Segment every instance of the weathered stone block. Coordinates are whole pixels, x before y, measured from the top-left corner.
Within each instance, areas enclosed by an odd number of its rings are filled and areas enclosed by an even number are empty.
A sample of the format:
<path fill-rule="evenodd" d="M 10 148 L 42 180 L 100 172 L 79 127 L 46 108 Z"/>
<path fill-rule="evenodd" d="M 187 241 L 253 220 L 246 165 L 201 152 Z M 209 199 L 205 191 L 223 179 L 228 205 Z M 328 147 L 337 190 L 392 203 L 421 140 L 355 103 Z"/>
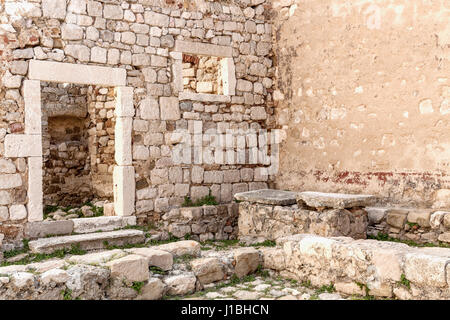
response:
<path fill-rule="evenodd" d="M 405 256 L 404 272 L 406 278 L 412 282 L 429 287 L 445 287 L 447 284 L 446 273 L 445 269 L 449 259 L 448 257 L 433 256 L 417 253 L 410 253 Z"/>
<path fill-rule="evenodd" d="M 297 201 L 306 203 L 308 206 L 316 208 L 327 207 L 341 209 L 357 207 L 363 207 L 367 206 L 371 204 L 375 201 L 375 197 L 370 195 L 358 195 L 346 194 L 332 193 L 310 192 L 302 192 L 297 195 Z"/>
<path fill-rule="evenodd" d="M 130 166 L 115 166 L 113 175 L 114 187 L 114 207 L 116 215 L 121 216 L 128 216 L 132 215 L 135 211 L 135 186 L 134 167 Z"/>
<path fill-rule="evenodd" d="M 144 281 L 148 280 L 149 276 L 149 272 L 147 259 L 139 255 L 132 254 L 119 259 L 113 260 L 105 264 L 110 268 L 112 277 L 124 278 L 130 281 Z"/>
<path fill-rule="evenodd" d="M 5 151 L 4 156 L 12 158 L 23 157 L 38 157 L 42 156 L 42 139 L 41 135 L 10 134 L 5 136 L 4 145 L 5 143 Z"/>
<path fill-rule="evenodd" d="M 216 281 L 223 280 L 225 275 L 224 270 L 224 265 L 219 259 L 215 258 L 202 258 L 191 261 L 192 270 L 199 280 L 203 285 L 211 283 Z"/>
<path fill-rule="evenodd" d="M 397 209 L 391 209 L 387 212 L 386 221 L 391 226 L 402 229 L 403 228 L 407 218 L 408 212 L 409 211 Z"/>
<path fill-rule="evenodd" d="M 236 193 L 234 196 L 235 199 L 241 201 L 246 201 L 256 203 L 266 204 L 273 205 L 291 205 L 296 203 L 296 193 L 294 192 L 285 191 L 269 189 L 265 189 L 261 190 L 250 191 L 241 193 Z"/>
<path fill-rule="evenodd" d="M 233 251 L 234 256 L 234 260 L 235 274 L 240 278 L 244 276 L 254 272 L 258 268 L 260 260 L 259 259 L 259 254 L 257 250 L 253 248 L 240 248 Z"/>
<path fill-rule="evenodd" d="M 30 222 L 26 224 L 24 229 L 25 237 L 30 239 L 43 238 L 49 235 L 64 235 L 73 233 L 73 228 L 74 224 L 72 220 L 62 220 L 60 221 L 48 221 L 34 222 Z"/>
<path fill-rule="evenodd" d="M 161 299 L 164 293 L 165 289 L 165 285 L 160 279 L 156 278 L 150 278 L 146 284 L 143 287 L 140 294 L 137 298 L 137 300 L 157 300 Z"/>
<path fill-rule="evenodd" d="M 184 255 L 199 256 L 201 248 L 199 243 L 195 241 L 189 240 L 184 240 L 186 241 L 181 241 L 160 245 L 153 248 L 155 249 L 162 250 L 170 253 L 176 257 L 182 256 Z"/>
<path fill-rule="evenodd" d="M 195 291 L 196 279 L 195 275 L 191 274 L 183 274 L 181 275 L 171 276 L 164 279 L 165 284 L 169 287 L 168 294 L 173 295 L 185 295 L 191 293 Z"/>
<path fill-rule="evenodd" d="M 174 97 L 162 97 L 161 96 L 160 101 L 161 120 L 176 120 L 180 119 L 181 116 L 179 106 L 179 102 L 178 98 Z"/>
<path fill-rule="evenodd" d="M 411 209 L 408 214 L 407 221 L 412 223 L 416 223 L 420 226 L 425 228 L 430 227 L 430 221 L 431 211 L 427 210 Z"/>
<path fill-rule="evenodd" d="M 42 6 L 43 16 L 45 17 L 59 19 L 64 19 L 66 15 L 66 0 L 42 0 Z"/>
<path fill-rule="evenodd" d="M 131 249 L 126 249 L 125 251 L 138 255 L 142 256 L 146 258 L 148 262 L 148 266 L 154 266 L 162 269 L 163 270 L 168 271 L 172 269 L 173 263 L 173 258 L 172 254 L 166 251 L 149 248 L 135 248 Z"/>

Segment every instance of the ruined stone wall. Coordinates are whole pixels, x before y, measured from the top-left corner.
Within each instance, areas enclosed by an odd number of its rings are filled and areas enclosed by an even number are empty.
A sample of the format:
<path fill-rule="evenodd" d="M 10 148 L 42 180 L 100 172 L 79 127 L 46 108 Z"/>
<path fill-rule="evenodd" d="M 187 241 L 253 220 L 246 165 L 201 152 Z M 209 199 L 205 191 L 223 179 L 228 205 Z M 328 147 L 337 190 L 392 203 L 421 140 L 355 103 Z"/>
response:
<path fill-rule="evenodd" d="M 238 165 L 216 164 L 178 165 L 169 160 L 176 142 L 171 133 L 177 129 L 199 127 L 201 122 L 202 131 L 213 127 L 220 130 L 228 128 L 267 128 L 266 121 L 272 118 L 272 80 L 274 73 L 272 57 L 272 29 L 268 19 L 269 1 L 260 0 L 244 1 L 173 1 L 143 0 L 133 1 L 39 0 L 18 2 L 6 1 L 0 3 L 0 56 L 0 79 L 0 160 L 5 163 L 1 166 L 0 178 L 1 220 L 0 231 L 8 238 L 21 238 L 23 225 L 27 220 L 27 178 L 28 171 L 27 158 L 4 159 L 4 136 L 13 133 L 24 134 L 24 102 L 22 94 L 23 80 L 28 79 L 27 74 L 30 59 L 123 68 L 127 71 L 127 86 L 133 87 L 135 113 L 132 125 L 132 147 L 136 186 L 136 212 L 140 224 L 150 219 L 159 219 L 161 214 L 182 203 L 185 195 L 195 199 L 211 193 L 221 202 L 230 201 L 233 193 L 267 186 L 270 176 L 259 168 L 264 165 L 243 163 Z M 178 40 L 215 45 L 230 50 L 235 69 L 233 73 L 236 79 L 229 94 L 216 100 L 201 96 L 180 98 L 176 82 L 179 53 L 174 51 Z M 98 150 L 103 149 L 109 158 L 96 164 L 99 170 L 110 173 L 112 162 L 108 150 L 111 140 L 100 146 Z M 110 116 L 112 111 L 107 108 L 104 129 L 110 137 L 113 124 Z"/>
<path fill-rule="evenodd" d="M 275 93 L 277 124 L 286 130 L 287 138 L 281 146 L 281 168 L 276 180 L 276 188 L 299 191 L 308 190 L 373 194 L 386 198 L 387 202 L 412 206 L 443 208 L 449 207 L 450 171 L 448 158 L 450 154 L 449 115 L 450 84 L 449 80 L 450 8 L 448 1 L 342 1 L 338 0 L 308 1 L 273 1 L 277 65 Z"/>

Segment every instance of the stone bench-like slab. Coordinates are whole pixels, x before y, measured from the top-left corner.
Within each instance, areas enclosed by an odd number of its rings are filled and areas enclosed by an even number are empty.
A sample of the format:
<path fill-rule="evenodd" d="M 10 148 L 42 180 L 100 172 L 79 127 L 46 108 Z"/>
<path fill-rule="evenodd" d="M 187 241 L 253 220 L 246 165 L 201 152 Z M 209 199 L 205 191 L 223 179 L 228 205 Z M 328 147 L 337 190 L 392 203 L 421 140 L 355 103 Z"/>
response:
<path fill-rule="evenodd" d="M 36 253 L 51 253 L 60 249 L 69 249 L 74 245 L 79 245 L 82 250 L 91 250 L 106 249 L 106 241 L 108 245 L 119 245 L 143 243 L 145 240 L 144 233 L 139 230 L 118 230 L 120 231 L 104 232 L 87 234 L 67 236 L 47 238 L 40 239 L 28 242 L 31 252 Z"/>
<path fill-rule="evenodd" d="M 371 205 L 375 202 L 376 198 L 372 195 L 350 194 L 330 193 L 314 192 L 309 191 L 307 192 L 302 192 L 297 194 L 297 200 L 299 203 L 303 202 L 310 207 L 317 208 L 328 208 L 341 209 L 359 207 L 365 207 Z"/>
<path fill-rule="evenodd" d="M 262 189 L 260 190 L 251 191 L 247 192 L 237 193 L 234 196 L 235 199 L 239 201 L 246 201 L 254 203 L 258 203 L 272 205 L 279 205 L 283 206 L 296 204 L 297 200 L 296 199 L 297 193 L 288 191 L 269 189 Z"/>

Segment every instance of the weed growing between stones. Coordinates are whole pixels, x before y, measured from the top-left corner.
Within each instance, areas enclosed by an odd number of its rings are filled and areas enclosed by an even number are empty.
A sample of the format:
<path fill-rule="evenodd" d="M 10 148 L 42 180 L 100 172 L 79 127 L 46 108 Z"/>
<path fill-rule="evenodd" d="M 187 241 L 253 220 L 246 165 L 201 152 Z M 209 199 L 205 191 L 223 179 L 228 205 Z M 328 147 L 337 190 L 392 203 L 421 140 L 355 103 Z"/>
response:
<path fill-rule="evenodd" d="M 199 207 L 205 205 L 218 205 L 218 203 L 215 198 L 216 197 L 212 196 L 211 191 L 208 192 L 210 193 L 206 196 L 197 200 L 198 201 L 193 202 L 191 198 L 189 196 L 185 196 L 184 199 L 184 203 L 183 201 L 182 207 Z"/>
<path fill-rule="evenodd" d="M 410 288 L 410 281 L 406 278 L 405 274 L 401 274 L 401 279 L 397 283 L 404 286 L 409 290 Z"/>
<path fill-rule="evenodd" d="M 38 262 L 55 258 L 63 258 L 67 255 L 83 255 L 88 252 L 82 249 L 81 249 L 79 244 L 75 245 L 73 244 L 70 249 L 61 249 L 57 250 L 52 253 L 48 254 L 42 253 L 29 253 L 28 241 L 27 246 L 20 250 L 11 250 L 15 252 L 8 251 L 4 253 L 9 253 L 4 256 L 12 257 L 18 254 L 24 253 L 28 253 L 28 255 L 22 259 L 18 261 L 12 262 L 5 261 L 0 264 L 1 267 L 12 265 L 21 265 Z"/>
<path fill-rule="evenodd" d="M 139 294 L 140 294 L 145 283 L 144 281 L 135 281 L 133 282 L 131 287 Z"/>

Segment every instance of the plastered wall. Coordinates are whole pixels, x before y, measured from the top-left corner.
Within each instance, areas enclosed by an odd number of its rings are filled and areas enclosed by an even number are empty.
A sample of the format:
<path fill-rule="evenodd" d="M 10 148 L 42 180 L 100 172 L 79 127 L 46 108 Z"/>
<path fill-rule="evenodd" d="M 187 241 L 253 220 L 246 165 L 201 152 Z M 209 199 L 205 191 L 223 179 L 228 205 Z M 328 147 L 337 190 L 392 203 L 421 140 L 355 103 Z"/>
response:
<path fill-rule="evenodd" d="M 275 92 L 277 125 L 286 130 L 286 139 L 281 147 L 280 170 L 275 181 L 279 189 L 370 193 L 385 197 L 384 203 L 446 208 L 450 208 L 450 70 L 450 2 L 443 0 L 422 1 L 417 0 L 364 1 L 323 0 L 319 1 L 301 0 L 273 1 L 275 49 L 277 67 Z"/>

